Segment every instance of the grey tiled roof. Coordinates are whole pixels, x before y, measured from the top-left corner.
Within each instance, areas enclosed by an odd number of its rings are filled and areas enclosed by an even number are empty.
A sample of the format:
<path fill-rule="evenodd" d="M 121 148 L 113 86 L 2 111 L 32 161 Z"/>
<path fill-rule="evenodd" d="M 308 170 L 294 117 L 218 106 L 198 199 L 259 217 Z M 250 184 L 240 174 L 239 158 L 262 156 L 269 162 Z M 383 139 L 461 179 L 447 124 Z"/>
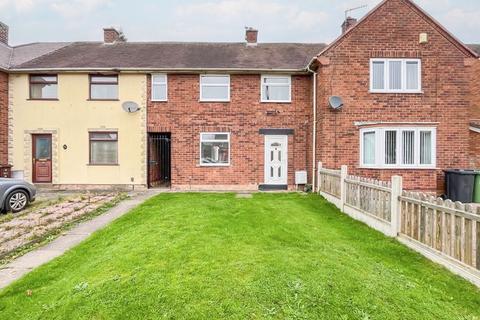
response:
<path fill-rule="evenodd" d="M 0 68 L 3 69 L 8 69 L 9 65 L 10 65 L 10 61 L 13 50 L 12 48 L 2 44 L 0 44 Z"/>
<path fill-rule="evenodd" d="M 41 56 L 51 53 L 55 51 L 70 44 L 71 43 L 34 43 L 28 44 L 12 47 L 0 43 L 0 69 L 10 69 L 17 65 L 20 65 L 24 63 L 35 59 Z"/>
<path fill-rule="evenodd" d="M 480 44 L 467 44 L 467 46 L 477 53 L 479 56 L 480 54 Z"/>
<path fill-rule="evenodd" d="M 43 43 L 34 43 L 17 46 L 13 48 L 13 54 L 10 63 L 10 67 L 12 68 L 14 67 L 35 59 L 39 57 L 53 52 L 70 44 L 72 44 L 68 42 L 47 42 Z"/>
<path fill-rule="evenodd" d="M 50 53 L 28 61 L 15 60 L 12 69 L 53 69 L 57 68 L 68 69 L 84 68 L 89 69 L 115 68 L 122 69 L 242 69 L 253 70 L 257 69 L 268 70 L 303 70 L 311 59 L 327 45 L 323 44 L 275 43 L 261 43 L 256 46 L 248 46 L 244 43 L 178 43 L 174 42 L 152 43 L 128 42 L 124 43 L 108 44 L 97 42 L 76 42 L 64 46 Z"/>
<path fill-rule="evenodd" d="M 204 69 L 282 70 L 301 70 L 305 68 L 310 60 L 325 48 L 327 44 L 283 43 L 261 43 L 256 46 L 248 46 L 244 43 L 146 42 L 131 42 L 111 44 L 105 44 L 101 42 L 56 42 L 52 43 L 32 43 L 14 47 L 10 47 L 0 44 L 0 69 L 28 69 L 148 69 Z M 469 44 L 468 47 L 480 55 L 480 44 Z"/>

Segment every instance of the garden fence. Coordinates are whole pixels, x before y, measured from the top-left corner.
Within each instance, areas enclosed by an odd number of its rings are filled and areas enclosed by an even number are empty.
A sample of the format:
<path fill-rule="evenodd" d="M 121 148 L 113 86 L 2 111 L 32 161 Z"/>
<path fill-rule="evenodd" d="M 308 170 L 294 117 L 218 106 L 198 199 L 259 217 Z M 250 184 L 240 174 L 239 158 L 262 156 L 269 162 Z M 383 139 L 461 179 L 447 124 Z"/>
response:
<path fill-rule="evenodd" d="M 402 187 L 402 177 L 396 175 L 388 182 L 348 175 L 348 166 L 342 166 L 340 170 L 324 169 L 320 161 L 318 168 L 318 186 L 316 191 L 330 202 L 337 206 L 341 211 L 390 237 L 395 237 L 404 244 L 422 254 L 431 260 L 442 265 L 480 287 L 480 209 L 470 205 L 434 197 L 426 194 L 404 191 Z"/>

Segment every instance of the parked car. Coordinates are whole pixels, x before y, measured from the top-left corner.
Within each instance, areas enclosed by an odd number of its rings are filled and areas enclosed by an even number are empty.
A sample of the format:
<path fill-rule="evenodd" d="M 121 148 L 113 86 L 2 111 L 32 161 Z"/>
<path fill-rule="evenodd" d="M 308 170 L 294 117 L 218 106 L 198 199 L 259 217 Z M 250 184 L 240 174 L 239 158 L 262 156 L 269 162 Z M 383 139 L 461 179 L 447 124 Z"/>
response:
<path fill-rule="evenodd" d="M 0 178 L 0 210 L 3 212 L 11 212 L 16 213 L 21 211 L 25 209 L 31 202 L 35 201 L 36 193 L 36 187 L 28 182 L 22 180 L 14 179 Z"/>

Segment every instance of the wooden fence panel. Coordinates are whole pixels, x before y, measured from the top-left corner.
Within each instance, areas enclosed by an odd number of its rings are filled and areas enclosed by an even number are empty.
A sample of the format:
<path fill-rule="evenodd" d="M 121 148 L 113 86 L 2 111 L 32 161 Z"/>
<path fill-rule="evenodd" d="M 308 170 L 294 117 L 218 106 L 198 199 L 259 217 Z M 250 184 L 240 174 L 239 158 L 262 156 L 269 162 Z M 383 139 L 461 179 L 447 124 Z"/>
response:
<path fill-rule="evenodd" d="M 329 194 L 338 198 L 342 197 L 341 196 L 341 180 L 340 171 L 338 170 L 323 169 L 319 169 L 319 187 L 320 191 Z"/>
<path fill-rule="evenodd" d="M 348 176 L 345 180 L 346 189 L 345 204 L 346 205 L 361 211 L 372 215 L 384 221 L 389 222 L 391 221 L 391 187 L 389 183 L 384 182 L 371 179 L 365 179 L 353 176 Z"/>
<path fill-rule="evenodd" d="M 416 241 L 427 247 L 446 255 L 462 263 L 480 270 L 479 255 L 479 230 L 480 216 L 476 210 L 471 206 L 460 203 L 424 195 L 416 193 L 404 192 L 400 199 L 401 203 L 400 215 L 401 223 L 400 234 Z"/>
<path fill-rule="evenodd" d="M 342 170 L 332 170 L 323 168 L 320 162 L 318 172 L 318 189 L 327 200 L 333 203 L 343 211 L 355 219 L 363 222 L 389 236 L 395 237 L 401 242 L 435 262 L 439 263 L 480 287 L 480 208 L 476 209 L 472 206 L 423 194 L 402 191 L 402 184 L 401 177 L 392 177 L 392 183 L 353 176 L 349 176 L 347 166 L 342 166 Z"/>

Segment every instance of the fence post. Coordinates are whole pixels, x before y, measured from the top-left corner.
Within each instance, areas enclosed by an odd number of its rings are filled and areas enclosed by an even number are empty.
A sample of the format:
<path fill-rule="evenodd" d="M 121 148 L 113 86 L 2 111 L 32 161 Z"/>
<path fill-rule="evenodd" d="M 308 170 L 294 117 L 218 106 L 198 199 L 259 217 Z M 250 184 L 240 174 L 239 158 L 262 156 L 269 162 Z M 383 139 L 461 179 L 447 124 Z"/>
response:
<path fill-rule="evenodd" d="M 346 165 L 342 165 L 341 167 L 340 186 L 340 206 L 342 213 L 344 210 L 344 205 L 346 201 L 346 185 L 345 181 L 347 177 L 348 173 L 348 166 Z"/>
<path fill-rule="evenodd" d="M 321 175 L 320 177 L 321 173 L 320 172 L 323 167 L 323 163 L 320 161 L 318 162 L 317 181 L 317 193 L 320 193 L 321 189 Z"/>
<path fill-rule="evenodd" d="M 402 177 L 400 176 L 393 176 L 391 182 L 392 187 L 391 190 L 391 222 L 392 236 L 397 237 L 400 232 L 401 220 L 400 222 L 401 216 L 401 207 L 399 198 L 402 194 L 402 190 L 403 186 Z"/>

